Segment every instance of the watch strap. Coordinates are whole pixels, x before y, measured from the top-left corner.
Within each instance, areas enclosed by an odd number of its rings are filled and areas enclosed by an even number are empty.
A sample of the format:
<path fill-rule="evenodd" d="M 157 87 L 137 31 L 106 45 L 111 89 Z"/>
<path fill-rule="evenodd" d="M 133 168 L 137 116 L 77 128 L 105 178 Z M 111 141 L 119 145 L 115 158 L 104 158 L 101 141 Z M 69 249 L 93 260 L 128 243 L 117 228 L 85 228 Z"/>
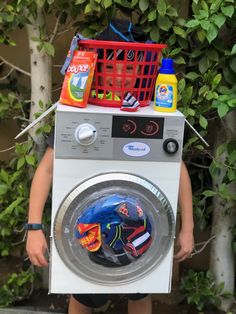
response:
<path fill-rule="evenodd" d="M 26 223 L 24 227 L 25 230 L 42 230 L 43 228 L 43 224 L 35 223 Z"/>

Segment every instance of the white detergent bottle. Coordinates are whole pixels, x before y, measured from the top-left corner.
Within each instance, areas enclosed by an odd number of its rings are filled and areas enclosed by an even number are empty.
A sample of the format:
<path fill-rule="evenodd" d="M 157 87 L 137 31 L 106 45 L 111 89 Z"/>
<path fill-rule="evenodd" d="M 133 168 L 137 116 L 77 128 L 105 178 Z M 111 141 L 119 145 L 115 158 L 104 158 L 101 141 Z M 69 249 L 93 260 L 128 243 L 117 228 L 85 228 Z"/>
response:
<path fill-rule="evenodd" d="M 177 105 L 177 83 L 178 83 L 177 79 L 175 75 L 175 71 L 173 65 L 173 59 L 168 58 L 164 58 L 162 61 L 162 65 L 159 71 L 156 82 L 155 87 L 154 110 L 164 112 L 172 112 L 176 111 Z"/>

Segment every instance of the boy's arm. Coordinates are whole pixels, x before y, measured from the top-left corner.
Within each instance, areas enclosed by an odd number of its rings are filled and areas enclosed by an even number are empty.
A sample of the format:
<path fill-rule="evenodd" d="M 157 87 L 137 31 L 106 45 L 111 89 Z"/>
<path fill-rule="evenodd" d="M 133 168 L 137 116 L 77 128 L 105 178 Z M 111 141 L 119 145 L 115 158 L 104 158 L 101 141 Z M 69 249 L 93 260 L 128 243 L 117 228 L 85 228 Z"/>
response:
<path fill-rule="evenodd" d="M 192 195 L 191 183 L 188 171 L 183 161 L 182 160 L 180 174 L 179 197 L 179 202 L 181 218 L 181 225 L 180 232 L 178 236 L 177 243 L 178 250 L 174 257 L 176 261 L 180 262 L 190 256 L 194 246 L 193 228 L 194 228 L 193 216 Z"/>
<path fill-rule="evenodd" d="M 43 211 L 51 186 L 52 182 L 53 170 L 53 149 L 50 147 L 48 147 L 36 171 L 32 181 L 30 193 L 29 207 L 28 218 L 28 223 L 42 223 L 42 219 Z M 27 235 L 26 250 L 32 264 L 36 266 L 47 266 L 48 263 L 45 257 L 45 253 L 47 249 L 47 243 L 44 234 L 43 230 L 27 230 Z"/>

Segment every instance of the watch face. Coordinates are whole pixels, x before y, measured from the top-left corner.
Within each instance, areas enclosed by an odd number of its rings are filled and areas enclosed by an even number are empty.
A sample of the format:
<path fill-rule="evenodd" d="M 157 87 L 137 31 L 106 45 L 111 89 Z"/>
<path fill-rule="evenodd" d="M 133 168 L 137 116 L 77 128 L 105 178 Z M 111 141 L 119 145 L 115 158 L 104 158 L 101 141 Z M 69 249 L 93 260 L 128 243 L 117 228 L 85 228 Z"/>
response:
<path fill-rule="evenodd" d="M 95 176 L 81 183 L 68 194 L 61 204 L 54 220 L 54 240 L 59 254 L 64 263 L 77 275 L 95 283 L 111 285 L 135 281 L 153 271 L 162 261 L 168 252 L 173 242 L 175 229 L 175 218 L 170 203 L 162 191 L 151 182 L 139 176 L 125 173 L 114 172 Z"/>

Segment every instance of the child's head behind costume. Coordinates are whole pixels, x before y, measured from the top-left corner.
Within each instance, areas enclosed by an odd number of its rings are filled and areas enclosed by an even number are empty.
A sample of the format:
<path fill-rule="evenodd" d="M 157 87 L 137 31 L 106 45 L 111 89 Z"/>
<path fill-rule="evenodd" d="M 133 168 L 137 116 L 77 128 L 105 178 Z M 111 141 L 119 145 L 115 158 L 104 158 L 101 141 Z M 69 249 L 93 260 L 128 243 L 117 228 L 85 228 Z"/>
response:
<path fill-rule="evenodd" d="M 148 105 L 152 98 L 157 72 L 159 65 L 160 52 L 164 46 L 151 43 L 146 43 L 146 37 L 139 27 L 134 27 L 130 21 L 117 19 L 111 21 L 107 28 L 98 35 L 92 43 L 84 46 L 81 41 L 81 48 L 97 51 L 98 55 L 97 64 L 94 76 L 92 91 L 89 101 L 90 103 L 107 107 L 121 107 L 124 99 L 129 92 L 132 95 L 139 101 L 141 106 Z"/>
<path fill-rule="evenodd" d="M 140 27 L 134 27 L 130 21 L 125 20 L 113 19 L 109 24 L 107 28 L 97 35 L 95 39 L 98 40 L 112 41 L 121 42 L 137 42 L 141 43 L 146 42 L 147 39 L 146 36 Z M 126 55 L 123 49 L 118 49 L 116 52 L 116 60 L 121 60 L 134 61 L 135 54 L 133 50 L 129 50 Z M 105 60 L 114 60 L 114 50 L 112 49 L 106 51 Z M 103 50 L 99 50 L 99 58 L 104 58 Z M 143 52 L 139 52 L 138 59 L 141 60 L 143 56 Z"/>

